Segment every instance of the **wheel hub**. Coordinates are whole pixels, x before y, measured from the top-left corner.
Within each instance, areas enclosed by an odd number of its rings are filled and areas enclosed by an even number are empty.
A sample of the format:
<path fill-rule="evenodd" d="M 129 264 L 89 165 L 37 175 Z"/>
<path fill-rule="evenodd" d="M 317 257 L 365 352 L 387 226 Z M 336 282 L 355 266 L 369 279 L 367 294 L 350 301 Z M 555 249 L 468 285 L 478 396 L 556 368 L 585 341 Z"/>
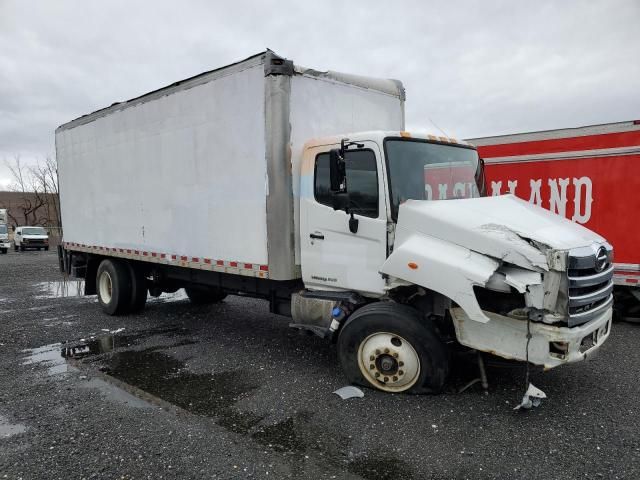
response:
<path fill-rule="evenodd" d="M 392 375 L 398 372 L 398 363 L 394 357 L 388 354 L 383 354 L 378 356 L 375 362 L 376 368 L 380 371 L 387 375 Z"/>
<path fill-rule="evenodd" d="M 417 353 L 411 344 L 397 335 L 385 332 L 370 334 L 360 345 L 358 352 L 360 370 L 368 381 L 379 389 L 398 392 L 409 389 L 417 381 L 420 370 L 420 363 Z"/>

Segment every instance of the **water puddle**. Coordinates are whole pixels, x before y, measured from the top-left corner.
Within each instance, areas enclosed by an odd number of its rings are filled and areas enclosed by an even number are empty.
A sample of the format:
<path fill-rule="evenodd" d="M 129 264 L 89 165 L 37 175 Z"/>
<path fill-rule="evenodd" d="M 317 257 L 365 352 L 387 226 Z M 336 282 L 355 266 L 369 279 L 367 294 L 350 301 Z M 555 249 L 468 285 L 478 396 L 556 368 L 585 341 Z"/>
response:
<path fill-rule="evenodd" d="M 223 422 L 241 430 L 256 419 L 249 416 L 244 417 L 237 411 L 228 410 L 243 396 L 257 388 L 258 384 L 248 371 L 242 370 L 200 374 L 193 373 L 187 370 L 183 362 L 154 349 L 138 351 L 132 350 L 117 352 L 106 358 L 104 372 L 113 377 L 194 414 L 213 417 L 229 415 Z"/>
<path fill-rule="evenodd" d="M 4 438 L 8 438 L 15 435 L 23 433 L 26 431 L 26 426 L 22 424 L 13 424 L 4 416 L 0 415 L 0 439 Z"/>
<path fill-rule="evenodd" d="M 68 366 L 67 359 L 80 359 L 86 357 L 99 355 L 110 352 L 116 349 L 133 346 L 144 340 L 157 335 L 168 335 L 172 337 L 190 334 L 189 330 L 183 327 L 170 326 L 129 332 L 122 328 L 111 331 L 105 329 L 106 334 L 92 335 L 73 342 L 55 343 L 32 349 L 22 350 L 26 354 L 22 365 L 30 365 L 41 364 L 47 367 L 47 374 L 51 376 L 68 372 Z M 195 343 L 186 339 L 171 346 L 176 346 Z M 155 348 L 166 348 L 166 346 L 159 346 Z"/>
<path fill-rule="evenodd" d="M 60 281 L 45 282 L 39 283 L 34 285 L 42 294 L 34 296 L 37 299 L 62 298 L 67 297 L 80 297 L 84 296 L 84 280 L 64 280 Z"/>
<path fill-rule="evenodd" d="M 22 365 L 30 365 L 41 364 L 47 367 L 47 374 L 51 376 L 68 372 L 68 365 L 65 359 L 62 355 L 62 343 L 56 343 L 32 349 L 24 350 L 22 351 L 28 355 L 24 357 Z"/>

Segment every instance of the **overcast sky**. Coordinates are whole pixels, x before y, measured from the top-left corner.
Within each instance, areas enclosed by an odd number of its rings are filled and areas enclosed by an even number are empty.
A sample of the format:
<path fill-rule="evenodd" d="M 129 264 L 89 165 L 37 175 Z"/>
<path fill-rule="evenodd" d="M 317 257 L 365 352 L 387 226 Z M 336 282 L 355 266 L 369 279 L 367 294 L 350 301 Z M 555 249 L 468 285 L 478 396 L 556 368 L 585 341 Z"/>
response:
<path fill-rule="evenodd" d="M 54 153 L 54 128 L 74 118 L 201 72 L 243 59 L 268 47 L 303 66 L 402 80 L 407 90 L 406 116 L 408 129 L 433 129 L 432 121 L 449 134 L 461 138 L 640 119 L 640 0 L 540 1 L 323 1 L 174 1 L 0 0 L 0 190 L 7 186 L 10 177 L 3 160 L 19 155 L 28 163 Z"/>

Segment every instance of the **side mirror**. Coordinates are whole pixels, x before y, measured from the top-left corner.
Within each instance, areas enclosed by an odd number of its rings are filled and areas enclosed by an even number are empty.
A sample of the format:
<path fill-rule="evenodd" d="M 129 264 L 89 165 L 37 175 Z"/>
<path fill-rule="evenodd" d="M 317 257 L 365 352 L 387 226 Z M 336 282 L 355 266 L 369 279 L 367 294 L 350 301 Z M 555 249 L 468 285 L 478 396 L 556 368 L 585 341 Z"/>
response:
<path fill-rule="evenodd" d="M 330 188 L 332 192 L 346 192 L 346 165 L 343 156 L 341 153 L 340 149 L 332 149 L 330 152 Z"/>
<path fill-rule="evenodd" d="M 349 194 L 346 192 L 333 192 L 332 194 L 333 210 L 342 210 L 346 212 L 349 207 Z"/>
<path fill-rule="evenodd" d="M 484 159 L 480 158 L 478 160 L 478 166 L 476 174 L 476 184 L 479 185 L 479 195 L 482 197 L 486 196 L 487 192 L 486 180 L 485 173 L 485 163 Z"/>

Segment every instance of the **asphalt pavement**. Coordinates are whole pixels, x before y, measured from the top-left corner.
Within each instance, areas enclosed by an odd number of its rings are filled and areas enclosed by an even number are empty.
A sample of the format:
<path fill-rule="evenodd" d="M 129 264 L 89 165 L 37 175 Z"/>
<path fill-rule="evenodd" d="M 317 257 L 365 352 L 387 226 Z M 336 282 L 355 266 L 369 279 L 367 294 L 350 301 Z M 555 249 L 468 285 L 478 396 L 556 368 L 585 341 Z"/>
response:
<path fill-rule="evenodd" d="M 100 311 L 96 298 L 78 295 L 76 283 L 62 283 L 54 251 L 0 254 L 0 478 L 19 479 L 188 479 L 192 478 L 409 479 L 511 479 L 640 478 L 640 390 L 638 386 L 640 325 L 617 323 L 599 355 L 589 361 L 532 374 L 532 382 L 549 396 L 537 410 L 513 412 L 524 392 L 524 374 L 521 368 L 489 367 L 489 394 L 477 384 L 460 394 L 456 389 L 477 375 L 474 363 L 460 363 L 455 367 L 446 393 L 435 396 L 392 395 L 366 389 L 364 397 L 342 400 L 331 392 L 346 385 L 333 345 L 288 328 L 288 319 L 270 314 L 266 302 L 243 297 L 229 297 L 217 306 L 193 307 L 181 292 L 150 300 L 143 314 L 111 318 Z"/>

